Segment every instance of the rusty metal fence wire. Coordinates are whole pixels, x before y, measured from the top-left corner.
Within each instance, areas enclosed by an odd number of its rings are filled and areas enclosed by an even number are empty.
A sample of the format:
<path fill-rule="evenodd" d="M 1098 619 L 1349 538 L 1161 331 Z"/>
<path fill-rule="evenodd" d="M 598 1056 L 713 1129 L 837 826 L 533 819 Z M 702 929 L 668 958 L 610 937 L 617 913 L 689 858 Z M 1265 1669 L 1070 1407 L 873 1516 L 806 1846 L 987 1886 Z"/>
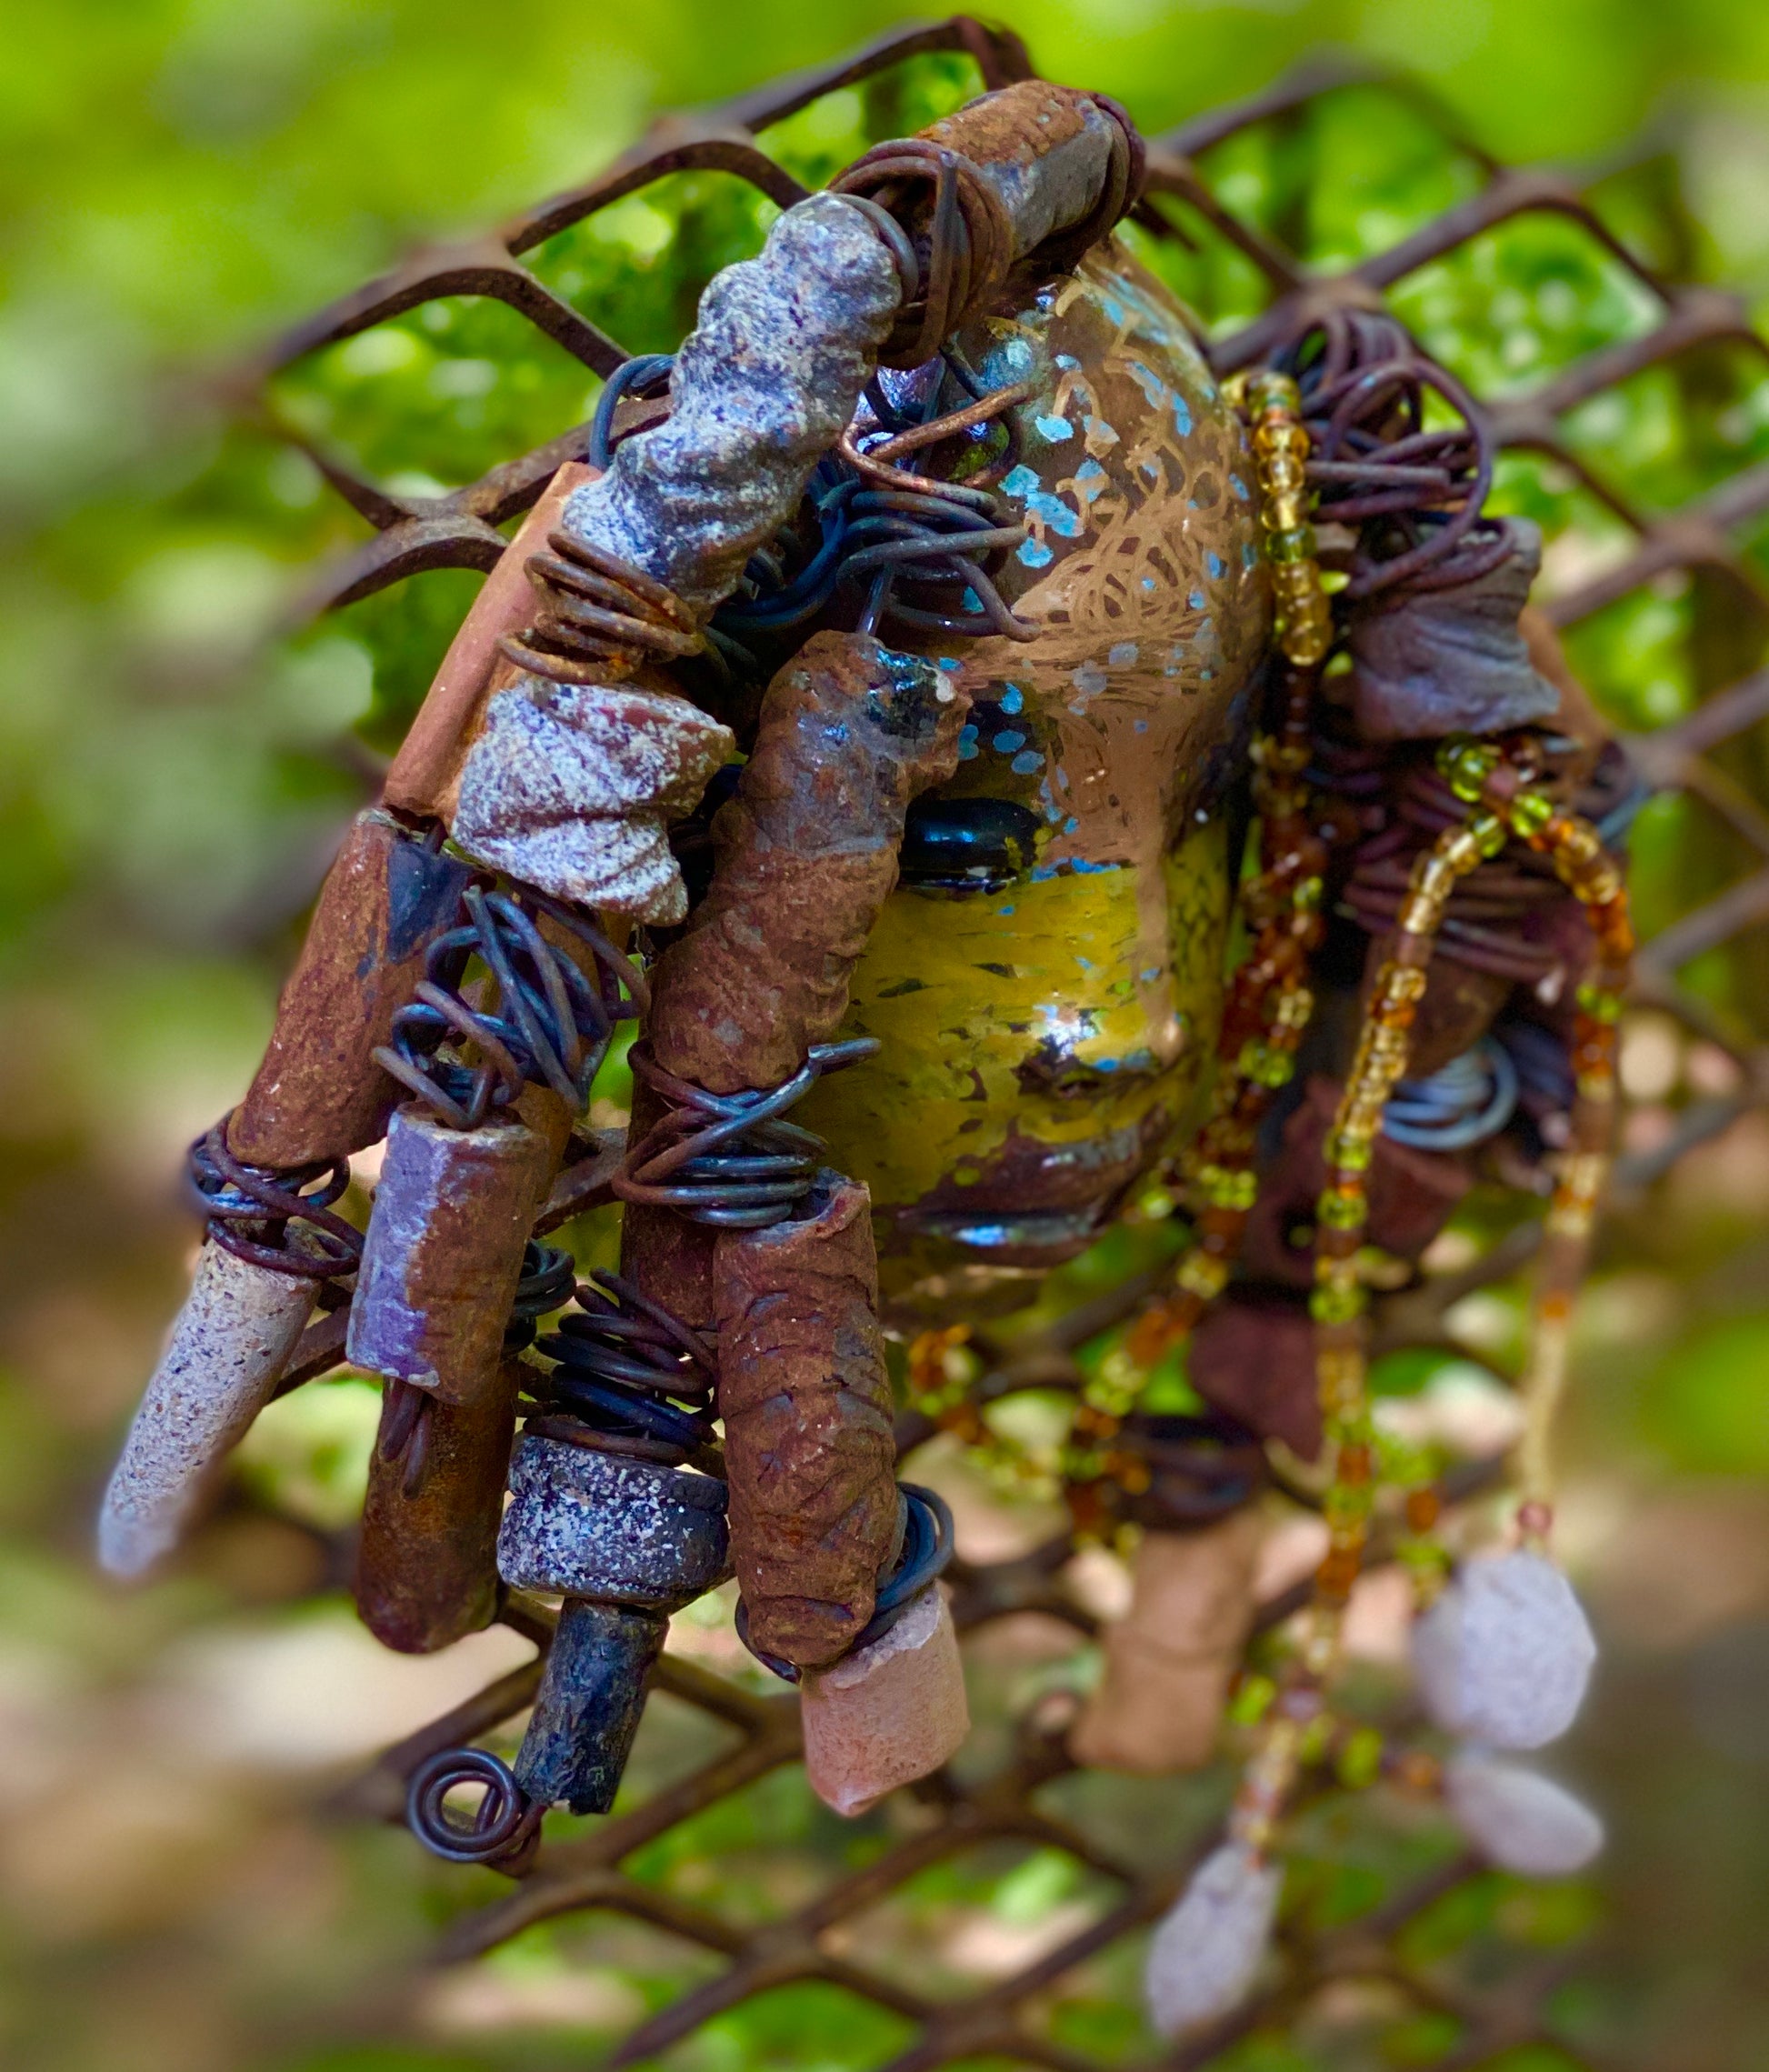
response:
<path fill-rule="evenodd" d="M 1686 966 L 1769 924 L 1769 814 L 1754 791 L 1744 740 L 1769 713 L 1769 597 L 1743 543 L 1769 510 L 1769 462 L 1741 467 L 1680 508 L 1651 509 L 1607 476 L 1566 429 L 1573 414 L 1654 369 L 1692 369 L 1716 348 L 1769 361 L 1739 299 L 1705 285 L 1679 285 L 1642 263 L 1563 175 L 1500 165 L 1406 82 L 1317 70 L 1152 139 L 1143 230 L 1196 252 L 1208 243 L 1256 278 L 1266 306 L 1212 348 L 1220 371 L 1243 365 L 1307 312 L 1382 305 L 1426 269 L 1521 218 L 1558 217 L 1638 288 L 1651 319 L 1487 405 L 1498 447 L 1551 463 L 1623 544 L 1550 597 L 1552 618 L 1573 633 L 1642 591 L 1693 593 L 1704 621 L 1693 710 L 1627 739 L 1640 770 L 1712 821 L 1709 880 L 1645 948 L 1638 998 L 1734 1060 L 1734 1090 L 1692 1101 L 1665 1141 L 1622 1160 L 1621 1192 L 1637 1192 L 1769 1097 L 1769 1047 L 1679 980 Z M 436 1955 L 445 1963 L 471 1961 L 540 1923 L 573 1915 L 624 1916 L 707 1952 L 719 1968 L 628 2034 L 611 2062 L 651 2060 L 718 2014 L 785 1983 L 819 1980 L 900 2017 L 914 2032 L 886 2072 L 984 2062 L 1095 2072 L 1104 2061 L 1050 2035 L 1044 2010 L 1063 1978 L 1144 1928 L 1170 1903 L 1190 1866 L 1177 1859 L 1154 1876 L 1052 1806 L 1046 1788 L 1073 1768 L 1048 1707 L 1027 1707 L 1006 1757 L 981 1780 L 946 1774 L 928 1781 L 907 1833 L 783 1917 L 757 1928 L 624 1868 L 648 1844 L 797 1758 L 796 1697 L 760 1693 L 666 1653 L 653 1685 L 722 1727 L 723 1753 L 574 1839 L 549 1843 L 509 1892 L 454 1921 Z M 827 95 L 928 52 L 968 55 L 987 87 L 1027 75 L 1032 64 L 1016 36 L 964 17 L 904 29 L 830 68 L 771 84 L 709 112 L 667 115 L 606 172 L 469 244 L 424 253 L 326 309 L 288 336 L 258 371 L 265 380 L 326 347 L 442 296 L 495 296 L 602 377 L 627 357 L 620 343 L 523 266 L 525 252 L 671 174 L 715 169 L 785 206 L 805 190 L 762 148 L 757 134 Z M 1344 270 L 1318 272 L 1238 209 L 1212 169 L 1239 141 L 1301 121 L 1346 90 L 1388 95 L 1443 137 L 1471 172 L 1464 199 Z M 1593 2061 L 1555 2037 L 1555 1991 L 1568 1967 L 1558 1953 L 1521 1966 L 1495 1989 L 1471 1994 L 1405 1956 L 1407 1928 L 1480 1872 L 1461 1859 L 1444 1865 L 1339 1928 L 1286 1938 L 1276 1983 L 1214 2031 L 1138 2064 L 1208 2066 L 1257 2029 L 1289 2024 L 1335 1982 L 1378 1981 L 1402 2003 L 1448 2019 L 1455 2039 L 1429 2061 L 1437 2072 L 1475 2067 L 1516 2046 L 1558 2045 L 1566 2063 Z M 871 1964 L 854 1925 L 922 1873 L 993 1841 L 1054 1848 L 1117 1895 L 1072 1936 L 982 1992 L 941 1999 Z M 367 543 L 324 573 L 308 601 L 313 611 L 345 606 L 432 568 L 489 569 L 505 545 L 497 527 L 527 507 L 559 462 L 582 449 L 582 425 L 444 496 L 402 496 L 315 453 L 332 489 L 375 528 Z M 1030 1555 L 993 1565 L 954 1564 L 955 1614 L 967 1637 L 1017 1614 L 1040 1613 L 1084 1636 L 1095 1623 L 1064 1578 L 1070 1544 L 1059 1537 Z M 432 1751 L 493 1733 L 524 1710 L 539 1682 L 539 1656 L 384 1757 L 347 1797 L 355 1812 L 397 1819 L 407 1775 Z M 1457 1339 L 1451 1315 L 1464 1296 L 1515 1273 L 1534 1246 L 1527 1223 L 1465 1266 L 1387 1297 L 1378 1314 L 1378 1349 L 1425 1346 L 1481 1357 Z M 1133 1311 L 1147 1284 L 1135 1278 L 1004 1353 L 982 1385 L 990 1395 L 1076 1384 L 1075 1349 Z M 291 1380 L 335 1366 L 342 1336 L 335 1317 L 314 1326 Z M 516 1601 L 505 1617 L 545 1651 L 545 1610 Z M 1280 1599 L 1264 1607 L 1266 1629 L 1295 1607 Z M 899 1435 L 906 1446 L 927 1436 L 912 1417 Z M 1478 1463 L 1453 1496 L 1481 1481 Z"/>

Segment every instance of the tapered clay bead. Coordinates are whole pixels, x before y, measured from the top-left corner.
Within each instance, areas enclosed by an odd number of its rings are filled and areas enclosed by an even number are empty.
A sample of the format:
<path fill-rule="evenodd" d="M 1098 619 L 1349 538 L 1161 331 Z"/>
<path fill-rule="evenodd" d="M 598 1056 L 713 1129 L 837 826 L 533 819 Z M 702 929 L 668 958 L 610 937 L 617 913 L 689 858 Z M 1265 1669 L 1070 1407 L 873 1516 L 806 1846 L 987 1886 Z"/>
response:
<path fill-rule="evenodd" d="M 960 1650 L 944 1590 L 935 1584 L 922 1593 L 884 1636 L 825 1670 L 807 1672 L 800 1686 L 806 1777 L 821 1800 L 844 1816 L 860 1816 L 893 1789 L 929 1775 L 954 1755 L 968 1733 L 970 1724 Z"/>
<path fill-rule="evenodd" d="M 522 1367 L 519 1357 L 503 1361 L 495 1384 L 465 1405 L 428 1400 L 419 1421 L 411 1421 L 400 1400 L 406 1385 L 387 1383 L 380 1433 L 371 1457 L 354 1584 L 355 1602 L 364 1622 L 385 1647 L 408 1655 L 432 1653 L 491 1623 L 498 1600 L 496 1549 Z M 396 1446 L 398 1419 L 408 1424 L 406 1443 Z"/>
<path fill-rule="evenodd" d="M 384 813 L 373 808 L 357 816 L 325 882 L 300 958 L 284 990 L 265 1059 L 227 1128 L 227 1145 L 236 1157 L 254 1165 L 280 1168 L 345 1156 L 379 1140 L 404 1090 L 373 1061 L 373 1051 L 391 1039 L 394 1015 L 412 999 L 430 944 L 452 925 L 472 871 L 459 859 L 434 850 Z"/>
<path fill-rule="evenodd" d="M 314 1306 L 315 1282 L 241 1259 L 210 1238 L 202 1249 L 192 1287 L 141 1402 L 106 1493 L 98 1527 L 98 1554 L 104 1568 L 119 1577 L 139 1577 L 174 1549 L 198 1515 L 230 1455 L 272 1395 Z"/>
<path fill-rule="evenodd" d="M 531 556 L 545 549 L 549 534 L 559 527 L 564 505 L 574 490 L 598 478 L 598 471 L 583 463 L 567 462 L 555 472 L 485 580 L 446 652 L 423 703 L 386 774 L 383 796 L 389 806 L 424 816 L 441 816 L 468 737 L 480 716 L 495 671 L 515 679 L 521 671 L 502 662 L 498 644 L 502 636 L 519 634 L 535 617 L 537 598 L 525 566 Z"/>
<path fill-rule="evenodd" d="M 496 1386 L 505 1332 L 520 1275 L 525 1246 L 557 1160 L 549 1138 L 519 1122 L 499 1120 L 465 1132 L 452 1129 L 415 1103 L 395 1113 L 364 1250 L 347 1341 L 349 1359 L 359 1368 L 429 1390 L 445 1403 L 465 1404 Z"/>
<path fill-rule="evenodd" d="M 891 1555 L 898 1522 L 890 1393 L 876 1317 L 876 1268 L 865 1188 L 825 1171 L 800 1216 L 760 1230 L 721 1234 L 715 1254 L 714 1289 L 718 1325 L 719 1406 L 724 1421 L 732 1554 L 755 1647 L 804 1667 L 827 1665 L 849 1647 L 871 1617 L 878 1573 Z"/>
<path fill-rule="evenodd" d="M 1104 1677 L 1070 1736 L 1070 1752 L 1083 1765 L 1157 1776 L 1202 1767 L 1214 1753 L 1231 1678 L 1238 1667 L 1254 1612 L 1254 1571 L 1263 1530 L 1258 1512 L 1245 1507 L 1215 1523 L 1185 1532 L 1145 1531 L 1134 1557 L 1132 1605 L 1126 1617 L 1105 1628 Z"/>

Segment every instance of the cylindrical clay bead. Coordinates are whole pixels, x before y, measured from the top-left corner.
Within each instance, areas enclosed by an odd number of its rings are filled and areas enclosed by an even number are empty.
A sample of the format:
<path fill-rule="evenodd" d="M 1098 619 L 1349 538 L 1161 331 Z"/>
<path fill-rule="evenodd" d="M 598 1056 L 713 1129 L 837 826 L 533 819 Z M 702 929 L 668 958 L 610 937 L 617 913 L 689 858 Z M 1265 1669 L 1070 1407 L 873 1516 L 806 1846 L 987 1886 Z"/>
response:
<path fill-rule="evenodd" d="M 1213 1524 L 1185 1532 L 1147 1531 L 1135 1550 L 1132 1605 L 1126 1617 L 1104 1629 L 1104 1677 L 1070 1736 L 1070 1752 L 1085 1766 L 1156 1776 L 1196 1767 L 1209 1762 L 1215 1750 L 1231 1680 L 1238 1667 L 1254 1612 L 1254 1575 L 1263 1528 L 1258 1511 L 1244 1507 Z"/>
<path fill-rule="evenodd" d="M 891 1554 L 898 1517 L 890 1393 L 876 1317 L 876 1267 L 865 1187 L 825 1172 L 803 1219 L 720 1236 L 715 1255 L 715 1298 L 718 1322 L 719 1395 L 730 1498 L 732 1551 L 755 1647 L 805 1667 L 829 1664 L 852 1644 L 872 1616 L 877 1574 Z"/>
<path fill-rule="evenodd" d="M 429 1403 L 422 1473 L 413 1492 L 406 1492 L 407 1450 L 383 1456 L 380 1436 L 371 1459 L 355 1575 L 355 1597 L 363 1621 L 385 1646 L 404 1653 L 432 1653 L 491 1623 L 497 1603 L 496 1546 L 522 1370 L 519 1357 L 504 1360 L 495 1383 L 466 1404 Z M 402 1384 L 388 1383 L 381 1435 L 398 1410 Z"/>
<path fill-rule="evenodd" d="M 969 1732 L 969 1713 L 956 1632 L 944 1590 L 937 1583 L 923 1592 L 885 1635 L 822 1671 L 808 1672 L 800 1684 L 806 1778 L 821 1800 L 844 1816 L 860 1816 L 893 1789 L 928 1775 L 954 1755 Z"/>
<path fill-rule="evenodd" d="M 259 1071 L 228 1126 L 227 1144 L 235 1156 L 250 1164 L 282 1168 L 342 1157 L 379 1140 L 404 1090 L 373 1061 L 373 1050 L 390 1042 L 394 1015 L 411 1001 L 431 943 L 452 925 L 472 870 L 459 859 L 429 847 L 385 814 L 371 808 L 355 820 L 325 881 L 300 957 L 282 996 L 273 1036 Z"/>
<path fill-rule="evenodd" d="M 545 1136 L 518 1122 L 492 1122 L 472 1130 L 455 1131 L 414 1103 L 395 1113 L 365 1246 L 347 1341 L 348 1357 L 357 1367 L 430 1390 L 444 1403 L 462 1404 L 495 1386 L 505 1332 L 520 1275 L 524 1249 L 556 1161 L 556 1150 Z"/>
<path fill-rule="evenodd" d="M 98 1531 L 99 1561 L 115 1576 L 137 1577 L 173 1550 L 193 1521 L 226 1459 L 272 1395 L 313 1308 L 315 1281 L 278 1272 L 240 1258 L 210 1238 L 202 1250 L 193 1285 L 138 1409 L 105 1498 Z"/>
<path fill-rule="evenodd" d="M 894 883 L 907 809 L 916 795 L 954 774 L 968 701 L 933 662 L 888 650 L 866 635 L 816 634 L 771 682 L 760 713 L 755 746 L 733 797 L 714 818 L 716 872 L 688 932 L 663 956 L 655 977 L 650 1037 L 655 1056 L 667 1070 L 717 1093 L 777 1086 L 803 1065 L 808 1048 L 834 1035 L 847 1009 L 849 979 Z"/>

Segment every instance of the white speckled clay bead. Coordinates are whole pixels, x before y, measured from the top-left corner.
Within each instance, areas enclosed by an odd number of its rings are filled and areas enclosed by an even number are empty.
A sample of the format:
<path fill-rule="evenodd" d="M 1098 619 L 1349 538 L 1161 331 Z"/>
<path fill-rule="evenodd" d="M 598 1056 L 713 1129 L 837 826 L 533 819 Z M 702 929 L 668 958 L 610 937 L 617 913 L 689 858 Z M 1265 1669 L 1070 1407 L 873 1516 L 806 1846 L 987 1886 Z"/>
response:
<path fill-rule="evenodd" d="M 1554 1740 L 1570 1727 L 1584 1698 L 1596 1654 L 1595 1643 L 1575 1594 L 1561 1571 L 1539 1554 L 1521 1550 L 1469 1560 L 1414 1628 L 1413 1657 L 1424 1710 L 1438 1727 L 1484 1746 L 1507 1749 L 1532 1749 Z"/>
<path fill-rule="evenodd" d="M 1604 1846 L 1604 1829 L 1599 1817 L 1563 1787 L 1519 1765 L 1494 1758 L 1481 1750 L 1466 1750 L 1445 1766 L 1444 1794 L 1450 1811 L 1466 1837 L 1495 1867 L 1524 1876 L 1547 1877 L 1568 1876 L 1587 1865 Z"/>
<path fill-rule="evenodd" d="M 203 1246 L 191 1289 L 140 1404 L 106 1493 L 98 1525 L 98 1558 L 108 1573 L 124 1577 L 139 1577 L 173 1551 L 192 1527 L 235 1448 L 274 1393 L 314 1306 L 315 1283 L 242 1259 L 211 1238 Z"/>
<path fill-rule="evenodd" d="M 1145 1991 L 1152 2021 L 1160 2034 L 1176 2036 L 1219 2018 L 1235 2007 L 1246 1996 L 1266 1951 L 1283 1884 L 1283 1869 L 1264 1861 L 1244 1845 L 1230 1842 L 1214 1851 L 1196 1870 L 1180 1898 L 1158 1926 L 1146 1963 Z"/>

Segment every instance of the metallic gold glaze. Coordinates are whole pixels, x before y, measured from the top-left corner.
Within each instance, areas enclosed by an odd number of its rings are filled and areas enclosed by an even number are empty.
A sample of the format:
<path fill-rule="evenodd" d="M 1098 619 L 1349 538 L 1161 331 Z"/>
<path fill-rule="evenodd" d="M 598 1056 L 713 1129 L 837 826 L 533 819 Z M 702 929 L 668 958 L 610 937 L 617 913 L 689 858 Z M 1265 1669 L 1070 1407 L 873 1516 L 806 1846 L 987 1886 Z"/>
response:
<path fill-rule="evenodd" d="M 1219 1019 L 1230 875 L 1225 813 L 1254 674 L 1271 636 L 1271 604 L 1244 439 L 1172 297 L 1114 245 L 1006 314 L 984 319 L 961 341 L 992 387 L 1035 377 L 1039 385 L 1021 409 L 1022 456 L 1000 485 L 1032 531 L 1000 587 L 1042 634 L 1029 646 L 997 638 L 931 646 L 974 698 L 957 776 L 929 796 L 934 801 L 1000 800 L 1022 810 L 1029 835 L 1015 875 L 972 891 L 901 886 L 887 902 L 855 976 L 845 1034 L 878 1036 L 881 1054 L 821 1086 L 804 1105 L 805 1121 L 830 1139 L 832 1160 L 872 1188 L 884 1292 L 920 1317 L 1073 1255 L 1093 1238 L 1182 1123 Z"/>

